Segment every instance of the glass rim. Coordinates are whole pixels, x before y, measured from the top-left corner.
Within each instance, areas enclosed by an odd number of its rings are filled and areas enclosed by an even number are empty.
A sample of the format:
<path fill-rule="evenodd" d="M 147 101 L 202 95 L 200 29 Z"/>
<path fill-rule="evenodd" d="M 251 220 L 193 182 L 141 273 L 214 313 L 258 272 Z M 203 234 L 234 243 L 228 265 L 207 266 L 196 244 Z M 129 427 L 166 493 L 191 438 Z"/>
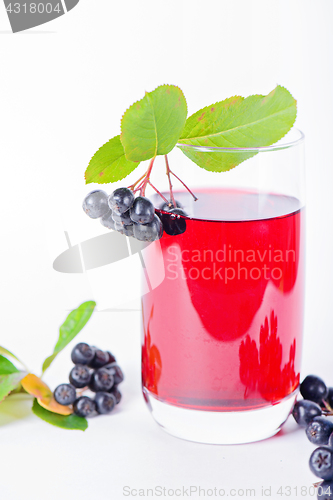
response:
<path fill-rule="evenodd" d="M 177 147 L 182 148 L 189 148 L 197 151 L 206 152 L 262 152 L 277 151 L 291 148 L 297 146 L 303 142 L 305 137 L 304 133 L 300 130 L 296 128 L 293 128 L 292 131 L 297 133 L 298 137 L 293 140 L 288 140 L 285 142 L 280 142 L 290 134 L 288 132 L 282 139 L 276 143 L 270 146 L 250 147 L 227 147 L 205 146 L 190 145 L 179 143 L 176 144 Z"/>

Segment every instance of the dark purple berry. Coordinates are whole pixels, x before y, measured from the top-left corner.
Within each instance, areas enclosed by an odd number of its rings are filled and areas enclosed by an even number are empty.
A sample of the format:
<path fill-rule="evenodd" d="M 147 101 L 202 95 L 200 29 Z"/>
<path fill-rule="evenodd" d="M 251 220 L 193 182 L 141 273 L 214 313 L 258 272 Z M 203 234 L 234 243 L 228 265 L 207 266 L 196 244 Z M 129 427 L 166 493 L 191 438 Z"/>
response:
<path fill-rule="evenodd" d="M 133 225 L 123 225 L 119 223 L 115 222 L 115 230 L 124 235 L 129 237 L 132 236 L 133 236 Z"/>
<path fill-rule="evenodd" d="M 332 448 L 333 448 L 333 433 L 329 436 L 328 445 L 329 446 Z"/>
<path fill-rule="evenodd" d="M 89 417 L 93 415 L 96 411 L 96 405 L 95 401 L 90 398 L 86 396 L 82 396 L 75 401 L 73 405 L 73 409 L 75 414 L 81 417 Z"/>
<path fill-rule="evenodd" d="M 319 404 L 326 398 L 328 394 L 328 390 L 325 384 L 322 379 L 318 377 L 313 375 L 308 375 L 303 381 L 300 386 L 300 392 L 304 399 L 308 400 L 313 401 Z"/>
<path fill-rule="evenodd" d="M 181 204 L 176 199 L 176 207 L 174 207 L 174 206 L 171 200 L 170 201 L 168 205 L 165 201 L 160 207 L 160 210 L 167 211 L 167 212 L 174 208 L 179 208 L 183 208 Z"/>
<path fill-rule="evenodd" d="M 96 392 L 105 391 L 105 392 L 110 390 L 114 384 L 114 379 L 113 375 L 110 370 L 109 370 L 105 368 L 100 368 L 93 373 L 89 387 L 91 391 Z"/>
<path fill-rule="evenodd" d="M 114 408 L 116 404 L 116 400 L 115 396 L 111 393 L 105 392 L 97 392 L 95 396 L 95 401 L 97 409 L 98 414 L 106 414 L 111 412 Z"/>
<path fill-rule="evenodd" d="M 108 212 L 104 215 L 102 216 L 100 220 L 102 225 L 108 229 L 113 230 L 115 229 L 115 223 L 112 217 L 112 210 L 108 210 Z"/>
<path fill-rule="evenodd" d="M 163 226 L 159 218 L 155 214 L 151 223 L 145 224 L 134 224 L 133 229 L 134 237 L 141 241 L 146 241 L 150 242 L 158 240 L 162 237 L 163 233 Z"/>
<path fill-rule="evenodd" d="M 133 225 L 125 225 L 123 229 L 122 235 L 123 233 L 125 236 L 132 237 L 134 236 L 134 232 Z"/>
<path fill-rule="evenodd" d="M 95 219 L 101 217 L 107 213 L 109 209 L 108 203 L 108 199 L 107 195 L 104 191 L 100 190 L 96 190 L 89 193 L 85 198 L 83 202 L 83 209 L 87 215 L 91 218 Z"/>
<path fill-rule="evenodd" d="M 108 364 L 114 363 L 116 362 L 116 358 L 115 357 L 111 352 L 107 351 L 106 353 L 108 356 Z"/>
<path fill-rule="evenodd" d="M 74 366 L 69 375 L 69 379 L 71 384 L 75 387 L 78 388 L 82 388 L 88 386 L 90 382 L 91 378 L 91 373 L 89 369 L 86 365 L 79 365 L 79 364 Z"/>
<path fill-rule="evenodd" d="M 132 221 L 139 224 L 147 224 L 153 221 L 155 213 L 155 209 L 151 201 L 147 198 L 139 196 L 135 200 L 131 209 L 130 210 L 130 216 Z"/>
<path fill-rule="evenodd" d="M 118 215 L 114 213 L 113 212 L 112 217 L 114 221 L 115 222 L 123 226 L 129 226 L 133 224 L 133 221 L 131 220 L 129 211 L 128 211 L 123 214 L 119 215 Z"/>
<path fill-rule="evenodd" d="M 296 422 L 301 426 L 305 427 L 311 422 L 313 418 L 322 415 L 322 411 L 320 407 L 315 403 L 311 401 L 303 400 L 299 400 L 295 405 L 293 409 L 292 414 Z"/>
<path fill-rule="evenodd" d="M 186 231 L 186 221 L 184 217 L 186 216 L 185 212 L 179 208 L 171 209 L 168 214 L 158 213 L 158 215 L 162 222 L 164 231 L 169 235 L 173 236 L 177 235 L 182 234 Z"/>
<path fill-rule="evenodd" d="M 54 394 L 54 398 L 60 405 L 64 405 L 66 406 L 72 404 L 73 404 L 76 399 L 76 391 L 74 386 L 70 384 L 61 384 L 55 389 Z"/>
<path fill-rule="evenodd" d="M 310 457 L 309 463 L 310 469 L 313 473 L 315 475 L 320 478 L 327 480 L 333 480 L 333 449 L 327 446 L 320 446 L 314 450 Z"/>
<path fill-rule="evenodd" d="M 333 480 L 327 480 L 329 481 L 324 481 L 320 484 L 318 485 L 317 492 L 317 499 L 326 500 L 333 500 Z"/>
<path fill-rule="evenodd" d="M 109 392 L 114 395 L 114 396 L 116 400 L 116 404 L 119 404 L 121 400 L 122 396 L 117 386 L 116 385 L 112 387 L 112 388 Z"/>
<path fill-rule="evenodd" d="M 111 363 L 113 364 L 107 365 L 104 368 L 109 371 L 112 375 L 114 379 L 114 384 L 117 385 L 123 381 L 124 380 L 124 376 L 122 371 L 121 368 L 115 363 Z"/>
<path fill-rule="evenodd" d="M 126 188 L 118 188 L 109 196 L 108 203 L 114 214 L 120 215 L 128 211 L 132 206 L 134 202 L 134 194 L 130 189 Z"/>
<path fill-rule="evenodd" d="M 76 364 L 87 364 L 93 359 L 94 355 L 94 351 L 88 344 L 84 343 L 78 343 L 73 349 L 71 353 L 71 358 L 73 363 Z"/>
<path fill-rule="evenodd" d="M 317 416 L 309 423 L 306 429 L 306 434 L 308 438 L 313 444 L 318 445 L 324 445 L 328 444 L 329 438 L 333 431 L 333 423 L 325 417 Z"/>
<path fill-rule="evenodd" d="M 99 349 L 95 349 L 93 359 L 89 362 L 89 366 L 92 368 L 98 368 L 102 367 L 109 362 L 109 357 L 107 353 Z"/>

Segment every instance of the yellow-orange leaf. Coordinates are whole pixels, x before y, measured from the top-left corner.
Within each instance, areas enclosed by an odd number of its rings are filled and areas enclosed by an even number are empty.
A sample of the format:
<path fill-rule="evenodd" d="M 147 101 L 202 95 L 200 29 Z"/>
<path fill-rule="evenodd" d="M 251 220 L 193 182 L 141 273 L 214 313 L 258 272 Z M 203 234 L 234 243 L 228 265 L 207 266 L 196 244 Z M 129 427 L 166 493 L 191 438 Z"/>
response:
<path fill-rule="evenodd" d="M 69 415 L 73 413 L 73 410 L 69 407 L 58 404 L 55 400 L 52 392 L 50 388 L 40 378 L 33 374 L 30 373 L 21 380 L 21 383 L 25 391 L 37 398 L 39 404 L 44 408 L 54 413 L 57 413 L 63 415 Z"/>
<path fill-rule="evenodd" d="M 37 400 L 40 405 L 41 406 L 49 411 L 62 415 L 69 415 L 73 413 L 73 411 L 70 407 L 61 405 L 57 403 L 53 396 L 50 400 L 50 398 L 37 398 Z"/>
<path fill-rule="evenodd" d="M 24 377 L 21 381 L 21 383 L 25 391 L 34 396 L 41 399 L 48 398 L 52 398 L 52 392 L 50 389 L 40 378 L 33 374 L 30 373 Z"/>

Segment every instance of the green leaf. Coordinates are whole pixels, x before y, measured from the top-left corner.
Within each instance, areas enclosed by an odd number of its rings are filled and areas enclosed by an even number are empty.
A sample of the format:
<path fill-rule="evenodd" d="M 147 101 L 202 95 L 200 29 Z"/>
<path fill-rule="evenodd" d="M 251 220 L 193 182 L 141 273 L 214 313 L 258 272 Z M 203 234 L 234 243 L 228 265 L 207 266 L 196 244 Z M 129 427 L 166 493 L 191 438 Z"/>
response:
<path fill-rule="evenodd" d="M 150 159 L 158 155 L 164 155 L 170 152 L 176 144 L 183 129 L 187 114 L 187 106 L 185 98 L 180 88 L 172 85 L 163 85 L 158 87 L 153 91 L 145 94 L 143 98 L 132 105 L 124 114 L 121 123 L 121 141 L 123 145 L 127 159 L 133 161 L 141 161 Z"/>
<path fill-rule="evenodd" d="M 6 358 L 4 356 L 0 355 L 0 375 L 5 375 L 19 372 L 19 370 Z"/>
<path fill-rule="evenodd" d="M 21 360 L 15 356 L 15 355 L 5 348 L 1 346 L 0 347 L 0 354 L 4 355 L 4 356 L 13 358 L 14 359 L 19 362 L 22 366 L 28 370 L 27 368 Z"/>
<path fill-rule="evenodd" d="M 186 145 L 193 146 L 234 148 L 260 147 L 272 145 L 283 137 L 292 127 L 296 118 L 296 101 L 288 91 L 283 86 L 278 86 L 266 96 L 260 95 L 254 95 L 246 98 L 235 96 L 203 108 L 188 118 L 179 142 Z M 257 152 L 200 152 L 191 147 L 179 146 L 183 153 L 198 165 L 206 170 L 220 172 L 229 170 L 248 158 L 254 156 Z"/>
<path fill-rule="evenodd" d="M 32 410 L 36 416 L 52 425 L 65 429 L 86 431 L 88 425 L 87 420 L 74 414 L 66 416 L 51 412 L 45 409 L 39 405 L 36 399 L 34 399 Z"/>
<path fill-rule="evenodd" d="M 0 375 L 0 402 L 13 390 L 18 386 L 21 380 L 26 374 L 25 372 L 15 372 L 17 373 L 13 373 L 5 375 Z"/>
<path fill-rule="evenodd" d="M 59 338 L 52 355 L 45 359 L 43 366 L 43 373 L 50 366 L 52 362 L 55 358 L 75 337 L 83 328 L 90 318 L 96 305 L 95 301 L 87 301 L 71 312 L 68 316 L 63 324 L 60 328 Z"/>
<path fill-rule="evenodd" d="M 130 161 L 126 159 L 123 146 L 120 140 L 120 136 L 119 135 L 111 139 L 98 150 L 92 158 L 85 173 L 86 184 L 92 183 L 92 182 L 100 184 L 115 182 L 124 178 L 132 172 L 139 164 L 139 162 Z"/>

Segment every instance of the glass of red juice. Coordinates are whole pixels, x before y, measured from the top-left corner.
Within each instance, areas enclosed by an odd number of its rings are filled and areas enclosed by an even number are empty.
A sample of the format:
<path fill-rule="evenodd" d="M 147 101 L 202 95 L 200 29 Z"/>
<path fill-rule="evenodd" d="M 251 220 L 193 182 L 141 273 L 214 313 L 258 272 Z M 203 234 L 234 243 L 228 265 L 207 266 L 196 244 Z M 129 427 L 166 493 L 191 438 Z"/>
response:
<path fill-rule="evenodd" d="M 142 297 L 143 324 L 142 347 L 142 383 L 144 398 L 156 422 L 169 433 L 191 441 L 219 444 L 238 444 L 264 439 L 278 432 L 290 413 L 299 388 L 303 321 L 304 281 L 304 137 L 300 131 L 294 130 L 274 146 L 253 148 L 180 147 L 188 157 L 172 159 L 175 171 L 179 166 L 182 180 L 190 179 L 189 186 L 199 200 L 195 201 L 186 190 L 175 190 L 175 197 L 188 216 L 177 216 L 177 222 L 171 215 L 159 210 L 166 222 L 186 230 L 180 234 L 172 235 L 164 233 L 162 239 L 149 245 L 147 257 L 150 273 L 165 274 L 161 284 Z M 212 156 L 215 167 L 223 163 L 225 156 L 247 159 L 228 172 L 206 172 L 191 161 L 198 153 Z M 153 203 L 159 207 L 163 202 L 156 196 Z"/>

